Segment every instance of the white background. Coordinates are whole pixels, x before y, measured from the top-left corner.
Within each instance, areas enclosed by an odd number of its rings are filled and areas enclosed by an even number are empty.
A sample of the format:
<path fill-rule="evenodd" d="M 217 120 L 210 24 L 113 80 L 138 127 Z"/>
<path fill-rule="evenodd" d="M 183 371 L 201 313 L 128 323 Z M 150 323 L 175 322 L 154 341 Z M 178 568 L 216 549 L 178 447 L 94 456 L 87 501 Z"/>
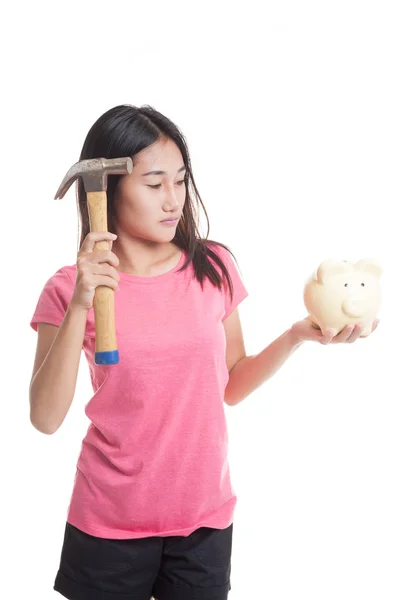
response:
<path fill-rule="evenodd" d="M 3 328 L 1 449 L 2 473 L 2 596 L 8 600 L 55 598 L 54 583 L 79 446 L 88 424 L 83 409 L 91 394 L 89 371 L 83 354 L 76 395 L 64 424 L 54 436 L 41 435 L 30 423 L 28 393 L 37 335 L 28 325 L 44 282 L 61 266 L 75 263 L 78 225 L 74 191 L 58 202 L 52 199 L 66 171 L 77 159 L 89 126 L 105 111 L 119 103 L 150 104 L 176 122 L 188 140 L 196 180 L 211 221 L 210 237 L 228 244 L 236 255 L 249 295 L 240 310 L 248 355 L 259 352 L 305 314 L 302 298 L 303 283 L 324 258 L 355 260 L 371 255 L 383 263 L 381 324 L 373 335 L 352 345 L 328 346 L 308 342 L 272 378 L 237 407 L 228 409 L 232 476 L 239 499 L 235 520 L 231 600 L 379 600 L 400 599 L 399 366 L 398 362 L 399 250 L 400 47 L 398 3 L 385 1 L 176 2 L 130 2 L 7 3 L 2 15 L 2 126 L 1 130 L 3 230 L 2 324 Z"/>

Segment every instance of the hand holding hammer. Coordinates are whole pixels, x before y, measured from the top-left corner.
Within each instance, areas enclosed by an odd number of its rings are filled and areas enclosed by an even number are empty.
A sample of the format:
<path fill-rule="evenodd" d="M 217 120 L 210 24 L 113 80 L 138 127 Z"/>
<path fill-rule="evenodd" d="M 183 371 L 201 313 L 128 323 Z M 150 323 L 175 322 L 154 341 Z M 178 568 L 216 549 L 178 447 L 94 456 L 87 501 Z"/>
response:
<path fill-rule="evenodd" d="M 128 157 L 111 159 L 99 158 L 79 161 L 72 166 L 65 176 L 54 198 L 61 199 L 72 184 L 78 177 L 82 177 L 87 200 L 91 232 L 108 232 L 107 215 L 107 177 L 111 174 L 131 174 L 133 167 L 132 159 Z M 95 319 L 95 332 L 96 338 L 95 363 L 103 365 L 117 364 L 119 360 L 116 338 L 114 304 L 114 290 L 106 286 L 97 286 L 93 303 Z M 108 250 L 108 241 L 103 241 L 95 243 L 95 250 Z"/>

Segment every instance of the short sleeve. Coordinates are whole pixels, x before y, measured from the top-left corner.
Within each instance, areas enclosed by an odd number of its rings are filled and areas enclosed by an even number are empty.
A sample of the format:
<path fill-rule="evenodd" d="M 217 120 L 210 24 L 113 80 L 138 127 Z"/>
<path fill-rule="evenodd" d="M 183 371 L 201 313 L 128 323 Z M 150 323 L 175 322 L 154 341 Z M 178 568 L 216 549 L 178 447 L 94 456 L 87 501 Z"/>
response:
<path fill-rule="evenodd" d="M 60 326 L 63 320 L 74 289 L 74 284 L 70 276 L 63 267 L 55 273 L 46 283 L 39 297 L 30 325 L 37 332 L 37 325 L 41 322 L 57 326 Z"/>
<path fill-rule="evenodd" d="M 228 284 L 224 277 L 224 301 L 225 313 L 222 320 L 225 320 L 248 295 L 248 292 L 240 273 L 236 262 L 230 252 L 223 247 L 215 245 L 213 245 L 212 250 L 216 252 L 223 261 L 225 266 L 227 269 L 231 278 L 233 288 L 232 301 Z"/>

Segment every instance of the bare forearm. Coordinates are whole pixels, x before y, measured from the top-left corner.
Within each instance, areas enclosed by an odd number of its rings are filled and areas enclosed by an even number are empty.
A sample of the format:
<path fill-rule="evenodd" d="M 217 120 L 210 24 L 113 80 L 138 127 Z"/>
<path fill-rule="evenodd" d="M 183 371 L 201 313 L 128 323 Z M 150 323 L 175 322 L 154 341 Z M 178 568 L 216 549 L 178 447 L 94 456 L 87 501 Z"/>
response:
<path fill-rule="evenodd" d="M 225 392 L 225 402 L 230 405 L 235 405 L 243 400 L 277 372 L 294 352 L 304 342 L 299 342 L 289 329 L 257 355 L 247 356 L 240 360 L 231 370 L 229 374 L 229 380 Z"/>
<path fill-rule="evenodd" d="M 41 432 L 49 434 L 54 433 L 62 423 L 70 407 L 75 391 L 81 353 L 87 318 L 87 310 L 70 307 L 66 310 L 66 314 L 52 345 L 45 359 L 32 381 L 30 388 L 30 416 L 32 424 Z"/>

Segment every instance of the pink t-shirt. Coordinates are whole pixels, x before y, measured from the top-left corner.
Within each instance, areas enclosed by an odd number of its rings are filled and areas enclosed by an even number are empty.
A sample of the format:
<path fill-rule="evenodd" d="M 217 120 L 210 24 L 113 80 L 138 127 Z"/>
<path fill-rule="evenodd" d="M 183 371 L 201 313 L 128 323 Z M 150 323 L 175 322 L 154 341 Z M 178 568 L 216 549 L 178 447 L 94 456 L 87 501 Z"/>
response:
<path fill-rule="evenodd" d="M 223 397 L 229 374 L 226 364 L 226 342 L 223 321 L 248 294 L 234 260 L 224 248 L 214 246 L 229 270 L 234 288 L 233 303 L 227 287 L 219 290 L 206 278 L 203 282 L 203 290 L 195 277 L 192 264 L 179 273 L 187 255 L 183 252 L 179 264 L 167 273 L 151 277 L 140 277 L 120 272 L 120 290 L 115 293 L 115 320 L 120 363 L 108 367 L 94 364 L 95 345 L 94 312 L 89 310 L 83 348 L 89 365 L 94 394 L 84 408 L 91 422 L 82 443 L 67 519 L 69 523 L 93 536 L 124 539 L 152 536 L 186 536 L 201 526 L 223 529 L 232 523 L 236 497 L 231 485 L 228 461 L 228 436 Z M 31 324 L 36 331 L 38 321 L 60 326 L 75 286 L 76 265 L 62 267 L 48 280 L 40 296 Z"/>

